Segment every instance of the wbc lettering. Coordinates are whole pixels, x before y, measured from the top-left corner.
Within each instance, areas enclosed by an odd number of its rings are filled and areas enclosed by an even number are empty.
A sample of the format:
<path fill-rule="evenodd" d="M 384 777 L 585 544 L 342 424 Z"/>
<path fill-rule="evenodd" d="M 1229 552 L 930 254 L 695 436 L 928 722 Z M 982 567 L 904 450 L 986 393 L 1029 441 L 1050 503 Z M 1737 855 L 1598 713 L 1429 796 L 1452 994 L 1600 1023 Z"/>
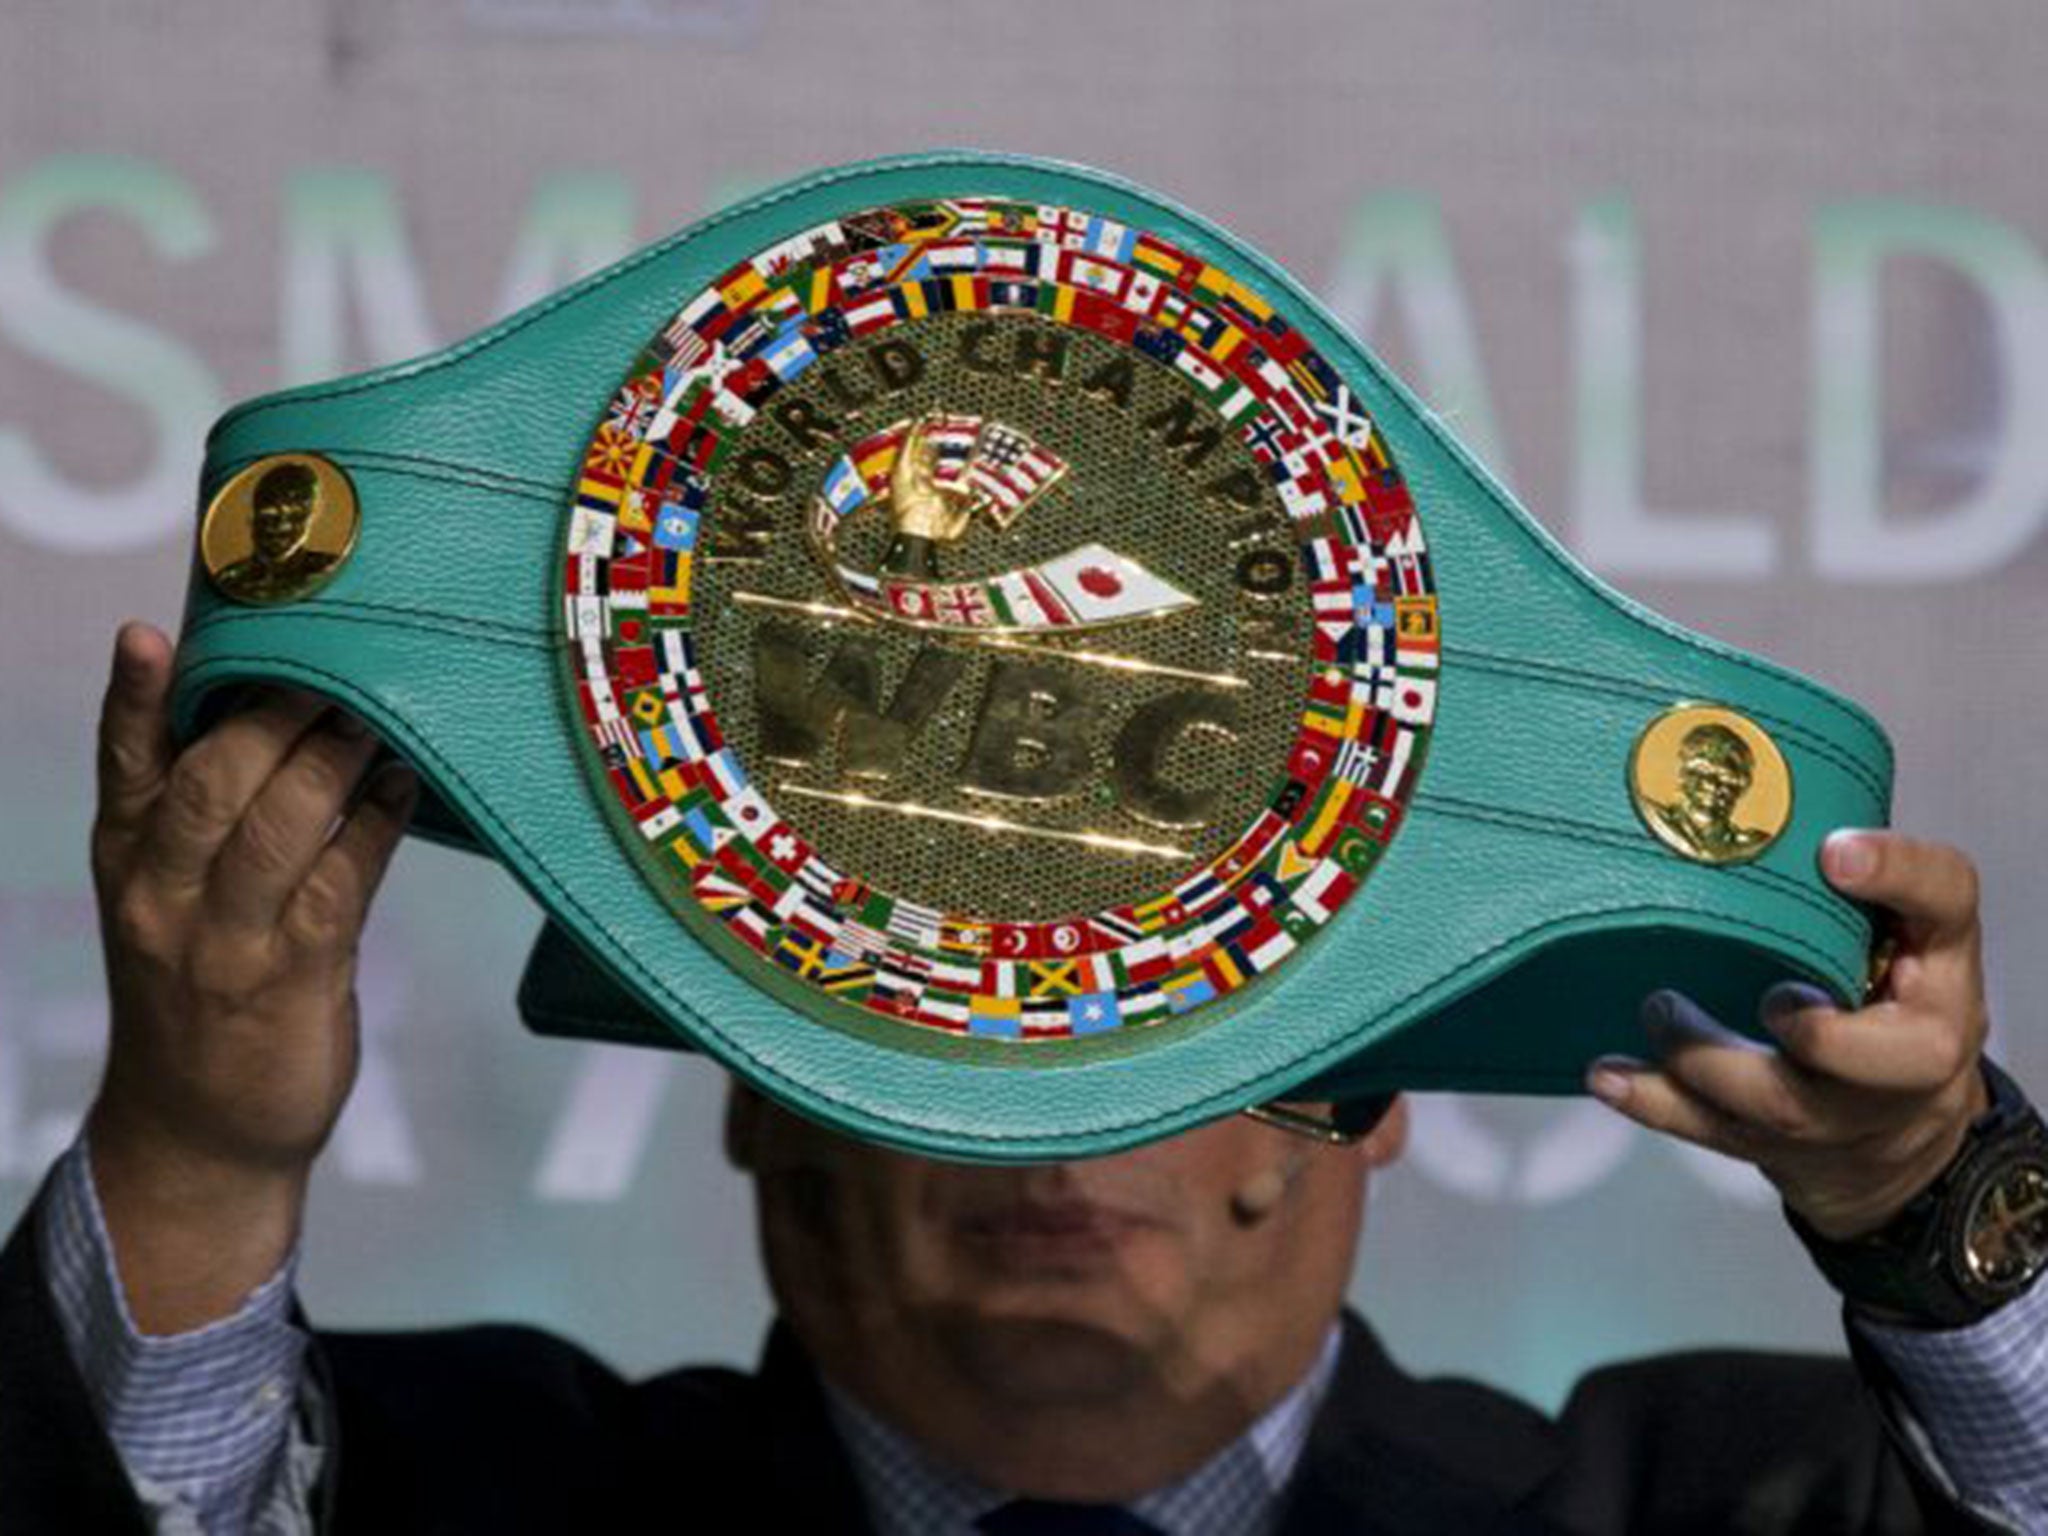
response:
<path fill-rule="evenodd" d="M 1182 829 L 1209 826 L 1219 797 L 1215 784 L 1192 784 L 1167 772 L 1166 761 L 1184 734 L 1207 731 L 1235 738 L 1239 717 L 1231 701 L 1199 688 L 1176 690 L 1138 706 L 1107 737 L 1107 775 L 1094 767 L 1114 712 L 1067 669 L 1038 663 L 995 661 L 987 670 L 968 743 L 952 765 L 951 775 L 962 794 L 1044 805 L 1074 796 L 1107 781 L 1125 810 L 1150 825 Z M 762 754 L 788 767 L 816 770 L 833 780 L 885 782 L 897 773 L 935 714 L 970 668 L 968 656 L 933 644 L 917 650 L 893 696 L 882 697 L 880 641 L 859 635 L 840 640 L 818 673 L 812 673 L 802 632 L 778 622 L 756 628 L 753 655 Z"/>

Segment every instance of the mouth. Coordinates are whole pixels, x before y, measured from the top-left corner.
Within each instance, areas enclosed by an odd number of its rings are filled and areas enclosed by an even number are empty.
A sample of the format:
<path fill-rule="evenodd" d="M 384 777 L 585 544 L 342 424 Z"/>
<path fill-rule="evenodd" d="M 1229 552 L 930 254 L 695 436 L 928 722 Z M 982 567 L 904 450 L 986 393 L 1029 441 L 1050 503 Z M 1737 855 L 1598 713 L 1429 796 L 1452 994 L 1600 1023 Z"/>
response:
<path fill-rule="evenodd" d="M 1013 1271 L 1058 1270 L 1099 1266 L 1116 1259 L 1126 1244 L 1152 1224 L 1139 1216 L 1083 1200 L 1023 1200 L 973 1208 L 957 1216 L 951 1225 L 955 1238 L 967 1251 L 1000 1268 Z"/>

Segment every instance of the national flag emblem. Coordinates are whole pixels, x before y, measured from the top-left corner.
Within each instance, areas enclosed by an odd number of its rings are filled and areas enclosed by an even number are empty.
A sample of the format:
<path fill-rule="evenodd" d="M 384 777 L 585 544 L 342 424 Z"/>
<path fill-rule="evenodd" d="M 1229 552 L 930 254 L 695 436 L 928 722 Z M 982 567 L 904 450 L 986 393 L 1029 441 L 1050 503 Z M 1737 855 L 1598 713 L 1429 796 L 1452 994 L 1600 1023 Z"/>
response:
<path fill-rule="evenodd" d="M 757 789 L 747 786 L 724 799 L 722 809 L 735 828 L 751 842 L 759 842 L 771 828 L 780 825 L 774 812 Z"/>
<path fill-rule="evenodd" d="M 776 946 L 772 957 L 780 964 L 793 971 L 802 979 L 810 979 L 826 969 L 829 963 L 827 946 L 817 940 L 785 933 Z"/>
<path fill-rule="evenodd" d="M 1085 994 L 1070 999 L 1067 1006 L 1069 1026 L 1076 1036 L 1099 1033 L 1115 1028 L 1122 1022 L 1117 994 L 1104 991 Z"/>
<path fill-rule="evenodd" d="M 1355 449 L 1364 450 L 1372 439 L 1372 424 L 1361 404 L 1347 386 L 1339 382 L 1329 398 L 1318 401 L 1314 408 L 1326 427 L 1338 440 Z"/>
<path fill-rule="evenodd" d="M 991 946 L 991 930 L 988 924 L 948 918 L 941 923 L 938 947 L 947 953 L 979 956 L 989 954 Z"/>
<path fill-rule="evenodd" d="M 656 547 L 680 552 L 694 549 L 699 529 L 700 513 L 693 509 L 675 504 L 665 504 L 654 522 L 653 541 Z"/>
<path fill-rule="evenodd" d="M 1394 718 L 1405 724 L 1416 725 L 1427 724 L 1433 714 L 1436 695 L 1436 684 L 1433 678 L 1404 675 L 1382 685 L 1375 700 L 1377 706 L 1390 712 Z"/>
<path fill-rule="evenodd" d="M 1313 938 L 1321 924 L 1318 918 L 1297 906 L 1290 905 L 1279 910 L 1278 920 L 1283 930 L 1298 944 Z"/>
<path fill-rule="evenodd" d="M 752 905 L 752 894 L 744 887 L 719 872 L 710 864 L 698 866 L 692 877 L 692 885 L 698 902 L 708 911 L 722 918 L 727 917 L 734 911 Z"/>
<path fill-rule="evenodd" d="M 982 425 L 967 466 L 966 480 L 997 527 L 1006 529 L 1038 496 L 1065 473 L 1067 463 L 1022 432 L 992 420 Z"/>
<path fill-rule="evenodd" d="M 1017 999 L 974 994 L 970 999 L 968 1009 L 968 1028 L 971 1033 L 1002 1038 L 1017 1038 L 1022 1032 L 1021 1007 Z"/>
<path fill-rule="evenodd" d="M 1376 861 L 1381 845 L 1356 828 L 1346 827 L 1341 829 L 1331 854 L 1339 867 L 1353 877 L 1362 877 Z"/>
<path fill-rule="evenodd" d="M 1148 934 L 1177 927 L 1187 918 L 1186 910 L 1176 894 L 1170 893 L 1152 901 L 1134 906 L 1131 910 L 1131 917 L 1141 929 Z"/>
<path fill-rule="evenodd" d="M 1168 612 L 1195 605 L 1195 597 L 1152 573 L 1136 562 L 1096 544 L 1085 545 L 1038 568 L 1040 575 L 1066 606 L 1082 623 L 1101 623 L 1144 615 Z"/>
<path fill-rule="evenodd" d="M 854 956 L 835 949 L 827 952 L 825 969 L 816 977 L 818 984 L 830 993 L 842 995 L 863 990 L 875 980 L 875 968 Z"/>
<path fill-rule="evenodd" d="M 1079 962 L 1071 960 L 1058 961 L 1025 961 L 1024 966 L 1029 996 L 1074 995 L 1082 991 Z"/>
<path fill-rule="evenodd" d="M 777 378 L 787 382 L 799 376 L 817 359 L 806 333 L 800 327 L 792 326 L 764 353 L 762 359 Z"/>
<path fill-rule="evenodd" d="M 684 828 L 698 849 L 707 854 L 716 854 L 728 840 L 737 835 L 721 813 L 714 808 L 700 805 L 686 809 L 683 813 Z"/>
<path fill-rule="evenodd" d="M 1183 973 L 1166 978 L 1162 985 L 1171 1012 L 1177 1014 L 1184 1013 L 1213 999 L 1217 994 L 1216 986 L 1208 975 L 1200 971 Z"/>
<path fill-rule="evenodd" d="M 823 500 L 837 517 L 843 517 L 868 500 L 869 493 L 864 479 L 850 457 L 841 456 L 835 463 L 827 475 L 823 490 Z"/>
<path fill-rule="evenodd" d="M 943 915 L 936 909 L 898 898 L 893 904 L 885 924 L 889 933 L 914 945 L 930 949 L 939 948 Z"/>
<path fill-rule="evenodd" d="M 1404 653 L 1435 653 L 1438 648 L 1438 611 L 1436 597 L 1399 597 L 1394 604 L 1396 630 L 1400 650 Z"/>

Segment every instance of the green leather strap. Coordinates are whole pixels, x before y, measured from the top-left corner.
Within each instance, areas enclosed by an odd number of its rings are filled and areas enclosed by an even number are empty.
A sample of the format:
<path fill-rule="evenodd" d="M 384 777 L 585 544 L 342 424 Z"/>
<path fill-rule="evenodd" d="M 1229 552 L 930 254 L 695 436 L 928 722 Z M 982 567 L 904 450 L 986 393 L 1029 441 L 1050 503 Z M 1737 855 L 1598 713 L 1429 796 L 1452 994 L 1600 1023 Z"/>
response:
<path fill-rule="evenodd" d="M 1559 548 L 1405 389 L 1281 270 L 1218 228 L 1132 184 L 1079 167 L 948 152 L 877 162 L 809 177 L 726 211 L 445 351 L 399 367 L 250 401 L 223 417 L 209 443 L 203 491 L 269 454 L 316 452 L 346 469 L 362 502 L 361 540 L 345 569 L 312 599 L 275 608 L 238 607 L 195 579 L 180 653 L 177 710 L 187 731 L 225 684 L 262 679 L 313 688 L 356 712 L 420 771 L 432 794 L 421 830 L 484 848 L 523 881 L 585 964 L 549 965 L 526 989 L 539 1025 L 645 1037 L 652 1028 L 711 1054 L 791 1106 L 850 1132 L 941 1155 L 1008 1161 L 1106 1152 L 1275 1098 L 1424 1087 L 1574 1092 L 1594 1054 L 1639 1049 L 1635 1004 L 1655 986 L 1676 985 L 1740 1027 L 1769 983 L 1792 975 L 1853 999 L 1863 980 L 1869 921 L 1818 879 L 1817 850 L 1831 828 L 1886 821 L 1892 758 L 1881 730 L 1855 706 L 1793 672 L 1685 631 L 1603 586 Z M 1065 1042 L 1052 1053 L 989 1050 L 981 1040 L 877 1039 L 817 1024 L 696 941 L 624 856 L 590 783 L 577 721 L 561 689 L 560 540 L 586 443 L 637 350 L 718 273 L 798 229 L 896 200 L 969 195 L 1081 207 L 1171 235 L 1182 248 L 1255 281 L 1352 384 L 1402 469 L 1429 539 L 1445 634 L 1434 738 L 1404 824 L 1357 899 L 1289 963 L 1191 1026 Z M 1795 785 L 1790 825 L 1754 862 L 1713 867 L 1678 857 L 1646 832 L 1628 791 L 1629 751 L 1646 724 L 1688 699 L 1733 707 L 1772 735 Z"/>

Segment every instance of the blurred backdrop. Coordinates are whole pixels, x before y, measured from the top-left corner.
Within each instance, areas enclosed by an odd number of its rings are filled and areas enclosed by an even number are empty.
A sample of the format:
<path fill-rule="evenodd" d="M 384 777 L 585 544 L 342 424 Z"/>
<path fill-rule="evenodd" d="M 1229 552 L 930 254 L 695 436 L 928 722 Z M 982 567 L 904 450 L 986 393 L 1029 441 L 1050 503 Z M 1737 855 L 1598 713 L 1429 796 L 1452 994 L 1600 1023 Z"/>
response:
<path fill-rule="evenodd" d="M 831 161 L 946 144 L 1064 156 L 1129 174 L 1228 224 L 1285 263 L 1396 366 L 1585 562 L 1679 621 L 1789 662 L 1870 704 L 1900 746 L 1899 823 L 1970 847 L 1985 867 L 1993 1002 L 2006 1058 L 2048 1095 L 2048 946 L 2038 944 L 2048 522 L 2048 26 L 2033 0 L 1967 6 L 1586 0 L 1378 5 L 1324 0 L 802 4 L 797 0 L 78 0 L 7 7 L 0 37 L 0 1219 L 11 1222 L 90 1098 L 105 1024 L 83 852 L 91 798 L 91 721 L 116 621 L 177 619 L 203 431 L 239 397 L 431 350 L 748 190 Z M 562 1328 L 633 1371 L 684 1359 L 750 1359 L 766 1314 L 744 1187 L 717 1152 L 722 1082 L 704 1062 L 528 1039 L 512 1017 L 512 987 L 537 916 L 509 881 L 480 860 L 412 846 L 387 887 L 363 963 L 368 1059 L 320 1180 L 303 1288 L 322 1321 L 377 1326 L 498 1315 Z M 1836 1347 L 1835 1311 L 1753 1174 L 1635 1133 L 1590 1102 L 1421 1098 L 1407 1164 L 1378 1184 L 1354 1294 L 1411 1367 L 1480 1374 L 1548 1402 L 1590 1362 L 1692 1341 Z"/>

